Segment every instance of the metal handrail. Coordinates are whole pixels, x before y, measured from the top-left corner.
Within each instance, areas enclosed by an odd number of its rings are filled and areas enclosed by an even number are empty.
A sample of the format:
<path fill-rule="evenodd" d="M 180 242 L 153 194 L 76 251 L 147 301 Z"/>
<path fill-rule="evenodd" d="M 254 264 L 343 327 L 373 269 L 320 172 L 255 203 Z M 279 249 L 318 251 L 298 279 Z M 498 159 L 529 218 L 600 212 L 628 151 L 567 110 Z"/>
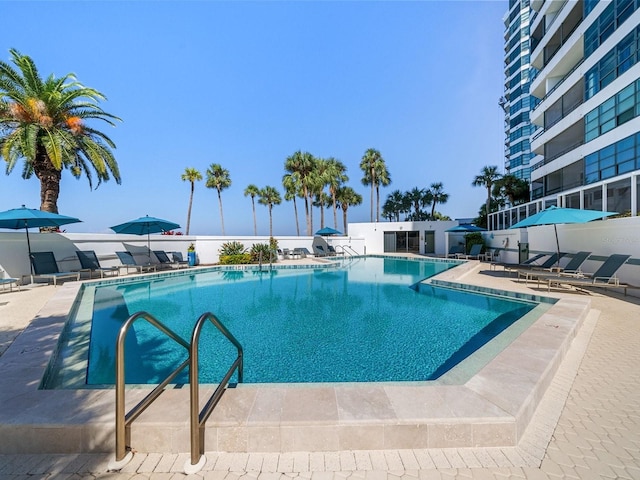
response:
<path fill-rule="evenodd" d="M 115 412 L 116 445 L 115 459 L 116 465 L 125 461 L 130 441 L 130 430 L 131 424 L 162 392 L 167 385 L 173 381 L 180 372 L 189 365 L 190 358 L 186 359 L 180 366 L 171 373 L 134 407 L 125 415 L 125 359 L 124 344 L 126 336 L 130 328 L 136 320 L 141 319 L 145 320 L 190 352 L 190 345 L 178 335 L 147 312 L 141 311 L 130 316 L 121 327 L 118 336 L 116 346 L 116 370 L 115 387 L 116 391 Z"/>
<path fill-rule="evenodd" d="M 347 251 L 345 247 L 346 246 L 341 245 L 337 245 L 335 248 L 337 252 L 339 250 L 337 249 L 342 249 L 342 251 L 343 255 L 347 255 L 352 256 L 354 255 L 352 253 Z"/>
<path fill-rule="evenodd" d="M 206 312 L 200 316 L 194 328 L 191 339 L 189 379 L 190 383 L 190 418 L 191 452 L 190 465 L 185 465 L 185 470 L 198 471 L 204 464 L 204 433 L 203 426 L 221 397 L 231 377 L 236 369 L 238 370 L 238 384 L 243 382 L 243 348 L 236 338 L 231 334 L 215 315 L 210 312 Z M 199 339 L 204 324 L 208 319 L 221 333 L 231 341 L 238 351 L 238 356 L 218 386 L 201 411 L 199 411 L 199 396 L 198 365 L 199 355 L 198 351 Z"/>

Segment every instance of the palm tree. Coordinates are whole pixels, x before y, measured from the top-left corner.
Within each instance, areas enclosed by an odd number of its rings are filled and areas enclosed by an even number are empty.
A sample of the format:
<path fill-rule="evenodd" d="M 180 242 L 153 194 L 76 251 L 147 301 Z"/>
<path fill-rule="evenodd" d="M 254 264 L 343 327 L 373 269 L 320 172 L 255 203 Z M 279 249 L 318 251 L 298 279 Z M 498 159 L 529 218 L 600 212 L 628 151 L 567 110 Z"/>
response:
<path fill-rule="evenodd" d="M 297 236 L 300 236 L 300 231 L 297 207 L 296 198 L 302 195 L 301 190 L 301 185 L 297 173 L 284 174 L 282 182 L 285 189 L 285 194 L 284 198 L 288 201 L 292 200 L 294 207 L 295 222 L 296 226 Z"/>
<path fill-rule="evenodd" d="M 195 168 L 187 167 L 181 177 L 183 181 L 190 181 L 190 195 L 186 227 L 186 235 L 189 235 L 190 229 L 190 222 L 195 184 L 196 181 L 201 181 L 203 178 L 201 173 Z"/>
<path fill-rule="evenodd" d="M 502 197 L 506 197 L 510 206 L 512 206 L 528 202 L 530 198 L 530 190 L 528 182 L 513 175 L 508 174 L 503 176 L 494 183 L 492 194 L 495 198 Z"/>
<path fill-rule="evenodd" d="M 348 228 L 347 213 L 349 206 L 356 206 L 361 204 L 363 199 L 361 195 L 356 192 L 351 187 L 347 186 L 343 186 L 338 189 L 336 193 L 336 198 L 338 203 L 340 207 L 343 211 L 343 230 L 345 235 L 349 234 L 348 233 Z"/>
<path fill-rule="evenodd" d="M 307 235 L 311 235 L 312 228 L 311 211 L 311 201 L 313 194 L 313 173 L 315 168 L 316 160 L 309 152 L 296 151 L 295 153 L 287 158 L 285 162 L 285 170 L 290 173 L 296 173 L 300 184 L 301 190 L 305 203 L 305 210 L 307 229 Z"/>
<path fill-rule="evenodd" d="M 498 171 L 498 166 L 486 166 L 482 168 L 480 175 L 477 175 L 472 183 L 473 186 L 484 186 L 487 190 L 487 199 L 485 203 L 487 218 L 490 212 L 491 194 L 492 186 L 501 176 Z"/>
<path fill-rule="evenodd" d="M 7 63 L 0 62 L 0 157 L 7 161 L 6 172 L 11 173 L 19 159 L 24 159 L 23 178 L 28 179 L 34 174 L 40 182 L 41 210 L 58 214 L 57 202 L 59 198 L 62 169 L 69 169 L 72 175 L 77 178 L 84 174 L 92 189 L 94 172 L 98 186 L 112 177 L 119 185 L 121 181 L 119 169 L 112 150 L 116 148 L 112 140 L 105 134 L 89 126 L 87 120 L 94 119 L 101 120 L 114 127 L 119 118 L 104 111 L 98 106 L 98 102 L 107 98 L 96 90 L 82 85 L 72 73 L 58 79 L 51 75 L 45 79 L 41 78 L 34 62 L 30 57 L 11 49 L 10 53 L 17 70 Z"/>
<path fill-rule="evenodd" d="M 254 236 L 257 236 L 256 209 L 255 211 L 255 197 L 259 195 L 260 190 L 255 184 L 249 184 L 244 191 L 244 197 L 249 196 L 251 197 L 253 216 L 254 232 Z"/>
<path fill-rule="evenodd" d="M 270 237 L 273 237 L 272 218 L 272 211 L 273 205 L 278 205 L 282 202 L 280 194 L 276 188 L 268 186 L 258 192 L 260 196 L 259 203 L 268 206 L 269 216 L 269 233 Z"/>
<path fill-rule="evenodd" d="M 405 195 L 399 190 L 395 190 L 388 196 L 383 207 L 383 215 L 391 221 L 396 220 L 394 221 L 400 222 L 400 214 L 407 212 L 410 208 L 410 206 Z"/>
<path fill-rule="evenodd" d="M 226 189 L 231 185 L 231 181 L 228 170 L 223 168 L 220 164 L 211 164 L 206 173 L 207 173 L 206 188 L 216 188 L 219 202 L 222 235 L 224 236 L 225 234 L 223 211 L 221 195 L 222 190 Z"/>
<path fill-rule="evenodd" d="M 331 197 L 331 205 L 333 210 L 334 228 L 337 229 L 337 207 L 336 192 L 343 184 L 349 180 L 349 178 L 346 174 L 346 167 L 342 162 L 332 157 L 327 159 L 327 184 L 329 188 L 329 193 Z"/>
<path fill-rule="evenodd" d="M 365 153 L 361 160 L 360 167 L 364 174 L 362 181 L 363 185 L 371 185 L 371 222 L 375 221 L 379 221 L 380 205 L 380 200 L 379 189 L 380 185 L 385 186 L 389 185 L 391 181 L 390 175 L 387 169 L 386 164 L 379 151 L 370 147 Z M 377 202 L 376 205 L 376 213 L 374 218 L 374 205 L 373 198 L 374 190 L 375 190 Z"/>
<path fill-rule="evenodd" d="M 431 196 L 432 207 L 431 212 L 431 220 L 435 220 L 435 213 L 436 203 L 445 204 L 448 200 L 449 194 L 445 193 L 443 189 L 443 182 L 438 182 L 436 183 L 432 183 L 429 189 L 429 192 Z"/>

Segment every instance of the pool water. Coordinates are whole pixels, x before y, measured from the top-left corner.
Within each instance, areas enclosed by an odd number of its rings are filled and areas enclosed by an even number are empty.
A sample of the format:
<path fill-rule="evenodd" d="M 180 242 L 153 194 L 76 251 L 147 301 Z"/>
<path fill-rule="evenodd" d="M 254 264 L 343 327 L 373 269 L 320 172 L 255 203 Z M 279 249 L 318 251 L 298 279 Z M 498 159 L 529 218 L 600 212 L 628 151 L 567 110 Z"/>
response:
<path fill-rule="evenodd" d="M 344 263 L 340 268 L 252 270 L 213 271 L 156 277 L 150 280 L 106 282 L 86 290 L 80 308 L 89 311 L 87 323 L 67 326 L 67 343 L 86 344 L 82 354 L 61 352 L 47 388 L 59 388 L 58 383 L 66 383 L 65 364 L 89 386 L 109 386 L 114 384 L 115 342 L 119 328 L 129 315 L 139 311 L 149 312 L 189 342 L 194 323 L 202 313 L 209 311 L 215 314 L 244 347 L 244 383 L 373 382 L 422 381 L 437 379 L 471 355 L 537 306 L 537 302 L 417 283 L 458 264 L 450 262 L 421 259 L 410 260 L 390 257 L 361 257 Z M 157 383 L 187 358 L 186 350 L 165 337 L 147 322 L 139 320 L 132 327 L 126 341 L 126 381 L 131 384 Z M 200 341 L 200 383 L 219 383 L 237 355 L 235 348 L 211 324 L 205 324 Z M 185 372 L 176 382 L 187 383 L 189 373 Z"/>
<path fill-rule="evenodd" d="M 130 314 L 143 310 L 150 313 L 188 341 L 197 318 L 205 311 L 213 312 L 244 347 L 244 383 L 372 382 L 421 381 L 436 379 L 463 360 L 537 306 L 533 302 L 423 284 L 416 288 L 416 283 L 454 266 L 452 262 L 376 257 L 361 257 L 345 263 L 342 268 L 302 269 L 277 269 L 265 272 L 246 270 L 194 273 L 145 281 L 122 282 L 94 287 L 92 321 L 88 346 L 87 385 L 113 385 L 115 360 L 114 347 L 118 329 Z M 138 320 L 130 331 L 126 344 L 126 381 L 135 384 L 157 383 L 186 358 L 186 350 L 174 344 L 146 322 Z M 237 351 L 212 325 L 206 324 L 201 336 L 200 382 L 218 383 L 236 357 Z M 187 383 L 186 371 L 177 383 Z"/>

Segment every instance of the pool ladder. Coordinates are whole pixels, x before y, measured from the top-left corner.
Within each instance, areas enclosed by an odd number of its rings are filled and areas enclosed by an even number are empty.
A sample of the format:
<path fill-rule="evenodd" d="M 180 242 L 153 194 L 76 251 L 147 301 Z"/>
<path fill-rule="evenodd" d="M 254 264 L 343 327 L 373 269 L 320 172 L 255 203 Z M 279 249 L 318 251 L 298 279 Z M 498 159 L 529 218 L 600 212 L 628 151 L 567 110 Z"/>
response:
<path fill-rule="evenodd" d="M 137 312 L 129 317 L 119 330 L 116 347 L 116 372 L 115 387 L 116 391 L 115 412 L 115 428 L 116 432 L 115 459 L 109 463 L 108 470 L 120 470 L 134 457 L 130 447 L 132 422 L 144 411 L 185 368 L 189 366 L 190 400 L 190 430 L 191 452 L 190 459 L 185 462 L 184 470 L 186 474 L 196 473 L 203 467 L 206 461 L 204 454 L 204 424 L 221 398 L 236 368 L 238 373 L 238 384 L 243 382 L 243 350 L 240 343 L 212 313 L 206 312 L 199 317 L 192 332 L 190 344 L 150 314 L 146 312 Z M 148 322 L 187 350 L 188 358 L 151 391 L 148 395 L 129 411 L 125 414 L 125 359 L 124 348 L 126 336 L 133 323 L 140 319 Z M 203 326 L 209 320 L 236 348 L 238 353 L 237 357 L 201 411 L 199 411 L 199 339 Z"/>

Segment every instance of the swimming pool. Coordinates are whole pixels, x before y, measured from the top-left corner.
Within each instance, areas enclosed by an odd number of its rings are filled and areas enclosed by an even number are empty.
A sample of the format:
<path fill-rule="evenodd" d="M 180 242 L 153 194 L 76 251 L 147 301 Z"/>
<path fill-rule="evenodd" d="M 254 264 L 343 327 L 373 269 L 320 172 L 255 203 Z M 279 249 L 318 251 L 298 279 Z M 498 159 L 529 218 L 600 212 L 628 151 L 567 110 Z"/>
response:
<path fill-rule="evenodd" d="M 373 256 L 359 258 L 331 268 L 281 269 L 264 272 L 253 270 L 220 270 L 164 276 L 145 281 L 107 282 L 86 288 L 73 321 L 69 324 L 55 367 L 50 370 L 46 387 L 70 386 L 69 371 L 75 371 L 73 385 L 77 389 L 78 374 L 84 374 L 83 383 L 95 387 L 113 384 L 113 347 L 119 326 L 132 313 L 142 310 L 148 311 L 188 340 L 196 318 L 203 312 L 212 311 L 243 345 L 245 352 L 244 383 L 374 382 L 423 381 L 438 378 L 464 360 L 536 307 L 536 302 L 445 287 L 417 283 L 459 263 L 434 260 Z M 127 340 L 127 383 L 155 383 L 185 358 L 185 353 L 158 336 L 154 328 L 138 321 Z M 212 328 L 203 332 L 200 350 L 207 359 L 202 361 L 201 383 L 217 383 L 235 357 L 235 350 Z M 187 382 L 186 375 L 178 381 Z"/>

